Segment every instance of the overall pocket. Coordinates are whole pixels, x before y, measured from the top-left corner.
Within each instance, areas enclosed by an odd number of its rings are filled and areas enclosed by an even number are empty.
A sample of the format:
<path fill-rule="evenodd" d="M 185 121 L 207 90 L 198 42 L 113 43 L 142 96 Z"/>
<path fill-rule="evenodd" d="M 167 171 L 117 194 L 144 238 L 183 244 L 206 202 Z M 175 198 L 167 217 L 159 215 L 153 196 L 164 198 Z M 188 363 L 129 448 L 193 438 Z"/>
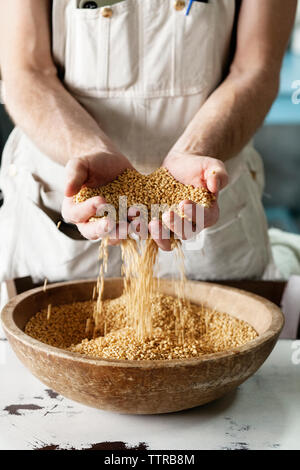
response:
<path fill-rule="evenodd" d="M 213 63 L 213 46 L 215 39 L 215 26 L 216 14 L 212 14 L 215 7 L 213 1 L 206 3 L 197 1 L 193 3 L 190 13 L 187 17 L 184 11 L 173 11 L 173 18 L 174 52 L 174 88 L 182 91 L 186 93 L 198 92 L 204 89 L 210 85 L 210 80 Z"/>
<path fill-rule="evenodd" d="M 138 40 L 136 32 L 138 28 L 137 21 L 137 10 L 135 6 L 136 0 L 128 0 L 113 5 L 109 8 L 87 9 L 79 9 L 74 1 L 69 4 L 66 13 L 67 19 L 65 79 L 66 84 L 80 93 L 97 96 L 112 91 L 125 90 L 135 82 L 138 72 Z"/>
<path fill-rule="evenodd" d="M 209 87 L 213 62 L 213 39 L 215 27 L 217 7 L 213 0 L 208 3 L 194 1 L 190 14 L 186 17 L 187 0 L 181 10 L 176 9 L 176 3 L 172 0 L 127 0 L 113 5 L 108 9 L 110 14 L 106 16 L 107 8 L 89 9 L 78 9 L 76 1 L 72 0 L 66 10 L 66 39 L 65 80 L 67 85 L 82 95 L 95 96 L 117 96 L 125 94 L 146 97 L 172 96 L 202 92 Z"/>
<path fill-rule="evenodd" d="M 180 3 L 181 9 L 177 9 L 178 2 L 167 0 L 144 0 L 143 9 L 144 9 L 143 26 L 144 68 L 144 88 L 146 93 L 161 96 L 173 96 L 199 92 L 205 89 L 208 85 L 209 72 L 212 62 L 211 54 L 213 45 L 214 23 L 215 17 L 212 13 L 214 6 L 210 3 L 194 2 L 190 14 L 186 16 L 186 9 L 188 5 L 188 1 Z"/>

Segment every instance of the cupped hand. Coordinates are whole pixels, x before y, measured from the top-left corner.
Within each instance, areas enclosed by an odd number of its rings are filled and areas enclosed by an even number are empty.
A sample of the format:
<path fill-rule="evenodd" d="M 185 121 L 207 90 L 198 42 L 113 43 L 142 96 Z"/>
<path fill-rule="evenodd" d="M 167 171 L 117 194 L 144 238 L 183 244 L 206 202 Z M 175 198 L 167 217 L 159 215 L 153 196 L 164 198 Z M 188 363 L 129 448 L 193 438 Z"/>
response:
<path fill-rule="evenodd" d="M 204 187 L 214 194 L 216 198 L 211 207 L 205 208 L 187 200 L 180 202 L 179 206 L 180 212 L 185 216 L 183 217 L 171 210 L 164 213 L 162 217 L 162 221 L 156 220 L 149 221 L 149 231 L 152 237 L 160 248 L 168 252 L 173 248 L 169 237 L 172 233 L 178 238 L 184 240 L 190 239 L 194 237 L 204 229 L 213 225 L 217 222 L 219 215 L 219 209 L 217 200 L 219 191 L 225 187 L 228 183 L 228 176 L 223 161 L 210 157 L 194 155 L 185 153 L 171 152 L 166 158 L 163 165 L 175 179 L 184 184 L 196 187 Z"/>
<path fill-rule="evenodd" d="M 62 215 L 65 221 L 76 225 L 83 236 L 88 239 L 94 240 L 108 236 L 112 238 L 112 244 L 117 243 L 121 235 L 124 239 L 124 233 L 125 227 L 119 227 L 115 230 L 115 222 L 107 217 L 100 218 L 97 221 L 89 222 L 90 218 L 100 213 L 101 209 L 105 209 L 106 200 L 100 196 L 96 196 L 79 203 L 74 203 L 73 196 L 78 193 L 83 186 L 94 188 L 104 185 L 113 180 L 128 168 L 133 169 L 132 165 L 126 157 L 118 153 L 101 152 L 96 154 L 69 160 L 66 166 L 66 179 L 65 194 L 62 207 Z"/>

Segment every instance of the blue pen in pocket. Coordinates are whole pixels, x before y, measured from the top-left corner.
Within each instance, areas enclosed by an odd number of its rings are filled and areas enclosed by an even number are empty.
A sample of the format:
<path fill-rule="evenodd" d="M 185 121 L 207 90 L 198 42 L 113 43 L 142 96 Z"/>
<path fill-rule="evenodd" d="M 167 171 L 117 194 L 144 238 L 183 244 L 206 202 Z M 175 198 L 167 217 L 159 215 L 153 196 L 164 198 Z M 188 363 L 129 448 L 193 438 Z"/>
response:
<path fill-rule="evenodd" d="M 203 3 L 209 3 L 209 0 L 189 0 L 189 2 L 185 15 L 187 16 L 189 13 L 191 9 L 193 2 L 195 1 Z"/>

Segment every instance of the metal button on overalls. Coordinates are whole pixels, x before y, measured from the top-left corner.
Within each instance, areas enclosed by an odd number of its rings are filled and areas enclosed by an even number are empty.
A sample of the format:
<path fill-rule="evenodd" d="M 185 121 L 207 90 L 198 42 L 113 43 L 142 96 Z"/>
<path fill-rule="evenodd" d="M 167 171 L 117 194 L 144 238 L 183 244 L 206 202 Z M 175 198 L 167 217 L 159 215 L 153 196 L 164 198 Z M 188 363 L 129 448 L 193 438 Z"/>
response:
<path fill-rule="evenodd" d="M 111 8 L 106 7 L 101 10 L 101 12 L 102 16 L 106 18 L 111 18 L 113 14 L 113 12 Z"/>
<path fill-rule="evenodd" d="M 174 6 L 175 10 L 179 11 L 184 9 L 185 7 L 185 1 L 183 0 L 177 0 L 174 2 Z"/>

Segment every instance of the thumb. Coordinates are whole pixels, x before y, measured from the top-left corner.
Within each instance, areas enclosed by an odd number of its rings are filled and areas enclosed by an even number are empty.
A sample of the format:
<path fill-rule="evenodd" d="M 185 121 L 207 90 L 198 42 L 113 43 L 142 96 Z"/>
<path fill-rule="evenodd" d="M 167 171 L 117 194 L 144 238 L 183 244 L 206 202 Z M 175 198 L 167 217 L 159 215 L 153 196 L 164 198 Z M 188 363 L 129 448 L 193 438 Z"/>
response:
<path fill-rule="evenodd" d="M 70 197 L 78 193 L 81 188 L 88 178 L 88 166 L 86 161 L 80 158 L 78 158 L 69 160 L 65 168 L 66 174 L 66 179 L 65 196 Z"/>
<path fill-rule="evenodd" d="M 210 168 L 205 171 L 205 177 L 206 183 L 208 190 L 215 194 L 216 194 L 227 185 L 228 181 L 228 177 L 227 173 L 225 169 L 217 168 Z"/>

